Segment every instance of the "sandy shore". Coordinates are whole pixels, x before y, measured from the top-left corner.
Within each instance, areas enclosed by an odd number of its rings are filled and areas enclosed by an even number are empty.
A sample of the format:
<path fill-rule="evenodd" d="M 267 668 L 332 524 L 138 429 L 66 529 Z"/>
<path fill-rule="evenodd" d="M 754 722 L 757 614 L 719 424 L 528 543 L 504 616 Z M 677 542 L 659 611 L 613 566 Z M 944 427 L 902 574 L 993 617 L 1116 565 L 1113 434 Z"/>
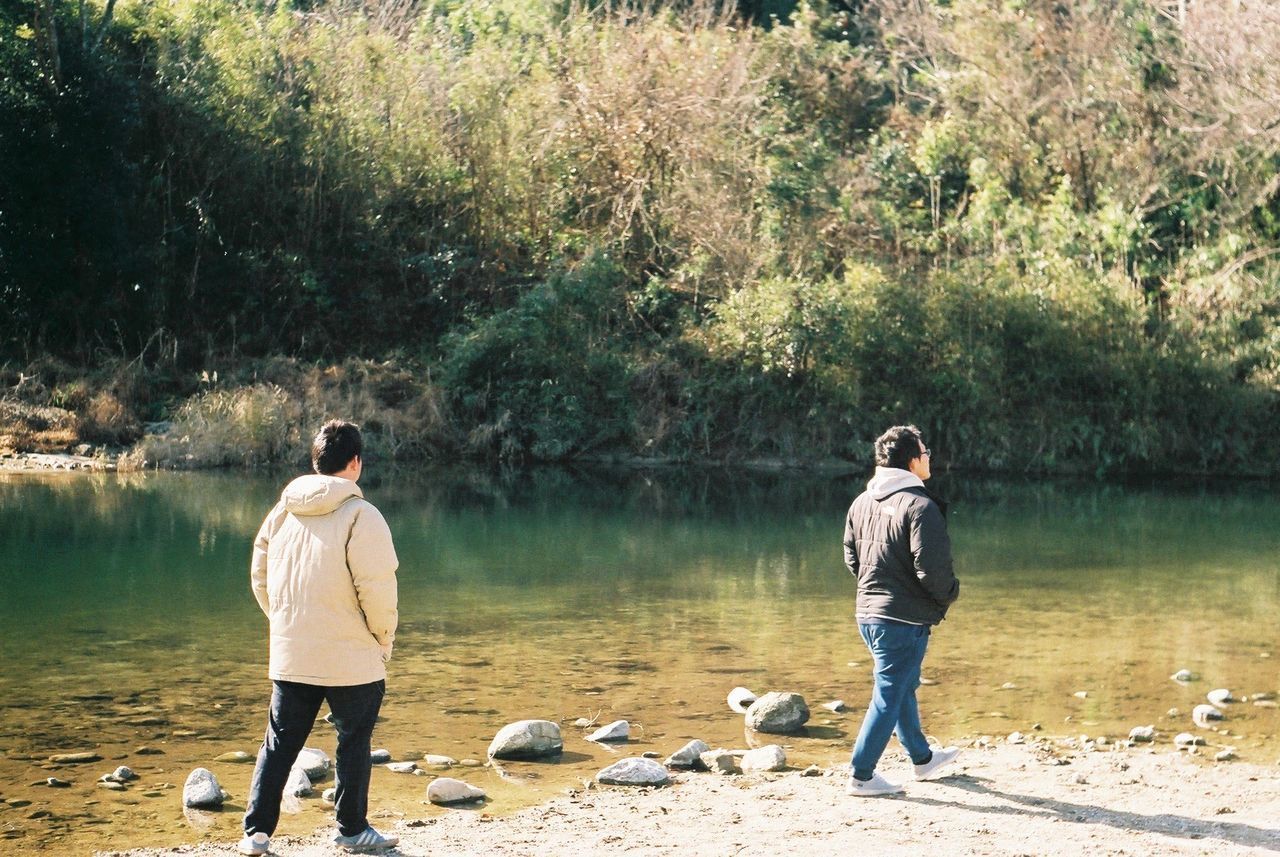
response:
<path fill-rule="evenodd" d="M 829 769 L 820 777 L 802 777 L 799 772 L 725 777 L 704 773 L 677 774 L 672 786 L 659 789 L 592 788 L 505 817 L 496 806 L 456 810 L 432 819 L 374 817 L 375 825 L 402 837 L 392 855 L 762 854 L 766 853 L 1056 855 L 1099 854 L 1160 855 L 1272 855 L 1280 853 L 1280 767 L 1231 762 L 1217 764 L 1162 748 L 1083 751 L 1055 749 L 1045 745 L 1002 745 L 966 748 L 950 777 L 933 782 L 908 784 L 903 796 L 853 799 L 843 792 L 847 769 Z M 328 855 L 336 853 L 325 830 L 306 837 L 276 837 L 271 853 L 282 855 Z M 173 848 L 99 853 L 143 857 L 178 854 L 233 855 L 233 843 L 206 843 Z M 905 760 L 889 755 L 882 769 L 891 778 L 904 776 Z"/>

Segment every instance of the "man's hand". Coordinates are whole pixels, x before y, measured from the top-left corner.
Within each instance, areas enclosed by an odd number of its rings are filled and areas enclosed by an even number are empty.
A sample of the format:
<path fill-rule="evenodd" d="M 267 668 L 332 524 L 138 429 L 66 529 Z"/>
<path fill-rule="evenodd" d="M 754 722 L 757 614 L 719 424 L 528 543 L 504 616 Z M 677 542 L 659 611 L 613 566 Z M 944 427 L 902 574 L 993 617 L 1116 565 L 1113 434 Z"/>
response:
<path fill-rule="evenodd" d="M 391 659 L 394 643 L 389 642 L 381 645 L 380 644 L 382 661 L 386 664 Z"/>

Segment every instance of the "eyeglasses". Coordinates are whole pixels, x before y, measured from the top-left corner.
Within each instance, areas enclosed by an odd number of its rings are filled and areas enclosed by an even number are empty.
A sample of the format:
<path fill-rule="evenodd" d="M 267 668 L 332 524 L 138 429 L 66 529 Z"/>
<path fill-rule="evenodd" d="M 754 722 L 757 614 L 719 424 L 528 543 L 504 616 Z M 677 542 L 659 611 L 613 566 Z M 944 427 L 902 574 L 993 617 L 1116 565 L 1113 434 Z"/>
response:
<path fill-rule="evenodd" d="M 929 449 L 922 444 L 921 445 L 921 457 L 930 457 L 931 453 Z"/>

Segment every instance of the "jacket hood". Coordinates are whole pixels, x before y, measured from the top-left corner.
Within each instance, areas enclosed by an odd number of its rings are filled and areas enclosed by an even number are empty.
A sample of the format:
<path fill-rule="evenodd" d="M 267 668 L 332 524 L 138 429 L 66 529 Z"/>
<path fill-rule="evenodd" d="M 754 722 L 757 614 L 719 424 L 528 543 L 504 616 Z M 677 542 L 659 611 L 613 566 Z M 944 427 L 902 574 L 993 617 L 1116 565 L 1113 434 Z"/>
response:
<path fill-rule="evenodd" d="M 355 481 L 328 475 L 310 474 L 296 478 L 285 487 L 281 496 L 286 511 L 298 516 L 313 516 L 329 514 L 353 497 L 362 498 L 362 494 Z"/>
<path fill-rule="evenodd" d="M 909 488 L 924 488 L 924 482 L 918 477 L 905 469 L 877 466 L 874 475 L 867 485 L 867 490 L 876 501 L 881 501 L 899 491 Z"/>

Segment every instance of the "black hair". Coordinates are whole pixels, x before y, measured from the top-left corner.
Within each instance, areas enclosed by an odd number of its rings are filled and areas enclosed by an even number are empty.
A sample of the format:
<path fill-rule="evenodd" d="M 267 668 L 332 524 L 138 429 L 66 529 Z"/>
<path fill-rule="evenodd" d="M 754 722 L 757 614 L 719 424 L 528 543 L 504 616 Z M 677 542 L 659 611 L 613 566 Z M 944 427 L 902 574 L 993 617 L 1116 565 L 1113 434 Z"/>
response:
<path fill-rule="evenodd" d="M 358 426 L 350 422 L 334 419 L 325 423 L 316 435 L 312 444 L 311 457 L 313 469 L 319 474 L 330 475 L 343 471 L 353 459 L 362 454 L 362 437 Z"/>
<path fill-rule="evenodd" d="M 913 425 L 902 425 L 889 428 L 875 441 L 875 462 L 877 466 L 908 469 L 911 461 L 921 456 L 925 448 L 920 430 Z"/>

